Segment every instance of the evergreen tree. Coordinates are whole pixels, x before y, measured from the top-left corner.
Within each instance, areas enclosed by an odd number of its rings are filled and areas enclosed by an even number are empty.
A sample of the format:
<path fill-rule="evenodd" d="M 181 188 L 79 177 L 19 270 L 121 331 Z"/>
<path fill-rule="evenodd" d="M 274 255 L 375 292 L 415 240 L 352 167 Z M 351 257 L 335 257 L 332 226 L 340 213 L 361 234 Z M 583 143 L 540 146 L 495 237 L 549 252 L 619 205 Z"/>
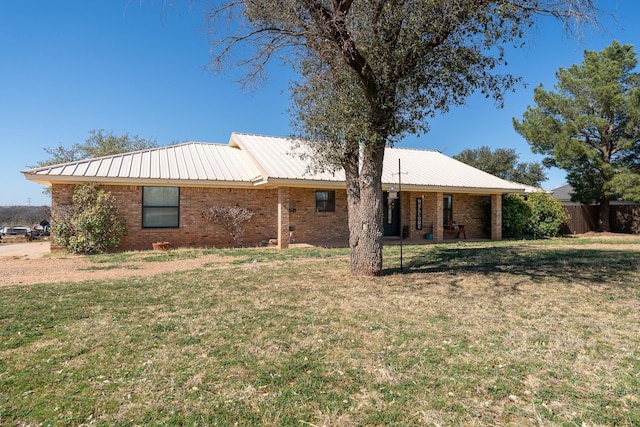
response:
<path fill-rule="evenodd" d="M 534 152 L 548 155 L 544 162 L 547 166 L 556 166 L 567 171 L 567 181 L 574 189 L 573 200 L 585 203 L 600 203 L 599 223 L 601 231 L 609 231 L 609 202 L 617 197 L 640 198 L 638 188 L 640 184 L 640 74 L 633 71 L 637 64 L 636 53 L 631 45 L 622 45 L 615 41 L 601 52 L 585 51 L 583 63 L 566 69 L 561 68 L 556 72 L 557 82 L 554 91 L 545 91 L 541 85 L 534 90 L 535 107 L 528 107 L 521 122 L 514 119 L 514 127 L 531 145 Z"/>

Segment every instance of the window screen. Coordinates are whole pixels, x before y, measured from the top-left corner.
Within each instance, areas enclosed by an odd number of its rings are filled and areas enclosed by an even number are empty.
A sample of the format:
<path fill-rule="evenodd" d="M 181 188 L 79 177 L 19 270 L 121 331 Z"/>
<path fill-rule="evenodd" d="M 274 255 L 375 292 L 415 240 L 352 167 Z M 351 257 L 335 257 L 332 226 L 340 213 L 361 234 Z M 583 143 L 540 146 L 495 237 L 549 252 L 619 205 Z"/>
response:
<path fill-rule="evenodd" d="M 143 187 L 142 220 L 142 224 L 143 228 L 177 228 L 179 225 L 179 187 Z"/>

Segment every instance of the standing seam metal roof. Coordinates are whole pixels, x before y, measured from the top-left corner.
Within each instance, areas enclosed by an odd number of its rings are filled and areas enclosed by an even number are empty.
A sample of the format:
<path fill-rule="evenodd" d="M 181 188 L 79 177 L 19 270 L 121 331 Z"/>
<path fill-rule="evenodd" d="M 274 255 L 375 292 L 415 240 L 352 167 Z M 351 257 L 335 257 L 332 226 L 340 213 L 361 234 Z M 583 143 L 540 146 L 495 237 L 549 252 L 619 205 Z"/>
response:
<path fill-rule="evenodd" d="M 222 185 L 237 183 L 247 186 L 272 182 L 282 185 L 298 185 L 326 183 L 332 186 L 339 185 L 345 181 L 344 171 L 314 173 L 309 171 L 307 162 L 299 156 L 305 149 L 303 144 L 297 148 L 294 140 L 285 138 L 233 133 L 227 145 L 193 142 L 31 169 L 23 172 L 28 179 L 40 182 L 90 180 L 108 182 L 134 182 L 138 180 L 177 184 Z M 472 190 L 477 191 L 487 190 L 509 192 L 524 192 L 524 185 L 507 181 L 484 172 L 435 151 L 399 148 L 388 148 L 385 152 L 382 179 L 383 185 L 387 187 L 397 184 L 400 177 L 403 185 L 424 189 L 438 189 L 456 191 Z M 398 175 L 398 159 L 401 163 L 402 175 Z"/>
<path fill-rule="evenodd" d="M 232 133 L 230 140 L 230 144 L 237 144 L 242 150 L 247 152 L 252 159 L 260 164 L 267 176 L 262 178 L 268 178 L 341 182 L 345 182 L 344 172 L 341 171 L 334 174 L 330 173 L 312 173 L 308 171 L 308 163 L 299 156 L 304 152 L 304 147 L 298 148 L 295 147 L 295 141 L 287 138 L 275 137 L 237 133 Z"/>
<path fill-rule="evenodd" d="M 461 189 L 466 188 L 519 192 L 524 191 L 524 185 L 504 180 L 449 157 L 437 151 L 401 148 L 386 148 L 385 153 L 382 178 L 383 185 L 389 186 L 398 184 L 398 159 L 400 159 L 402 172 L 401 178 L 402 184 L 420 187 L 447 188 Z M 345 182 L 344 171 L 333 173 L 312 173 L 308 171 L 307 164 L 299 155 L 304 150 L 304 146 L 296 149 L 291 139 L 236 133 L 232 133 L 230 144 L 236 144 L 262 166 L 270 179 L 305 180 L 335 182 Z"/>
<path fill-rule="evenodd" d="M 22 172 L 31 179 L 37 181 L 60 180 L 66 177 L 72 178 L 132 180 L 139 179 L 168 180 L 186 181 L 190 180 L 207 181 L 242 182 L 251 183 L 261 175 L 259 170 L 241 150 L 226 145 L 191 142 L 182 144 L 108 156 L 31 169 Z"/>

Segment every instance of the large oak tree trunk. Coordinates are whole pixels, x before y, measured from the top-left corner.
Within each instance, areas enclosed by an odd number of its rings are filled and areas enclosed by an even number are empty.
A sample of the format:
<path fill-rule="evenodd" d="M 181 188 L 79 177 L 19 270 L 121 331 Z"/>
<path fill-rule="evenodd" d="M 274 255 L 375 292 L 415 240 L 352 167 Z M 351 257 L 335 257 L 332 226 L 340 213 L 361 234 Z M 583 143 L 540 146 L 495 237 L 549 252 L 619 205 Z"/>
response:
<path fill-rule="evenodd" d="M 353 156 L 345 167 L 349 216 L 349 241 L 351 252 L 351 274 L 357 276 L 382 276 L 383 268 L 382 250 L 383 244 L 383 212 L 381 179 L 384 150 L 383 145 L 363 154 L 362 167 L 359 171 L 358 162 L 358 156 Z"/>

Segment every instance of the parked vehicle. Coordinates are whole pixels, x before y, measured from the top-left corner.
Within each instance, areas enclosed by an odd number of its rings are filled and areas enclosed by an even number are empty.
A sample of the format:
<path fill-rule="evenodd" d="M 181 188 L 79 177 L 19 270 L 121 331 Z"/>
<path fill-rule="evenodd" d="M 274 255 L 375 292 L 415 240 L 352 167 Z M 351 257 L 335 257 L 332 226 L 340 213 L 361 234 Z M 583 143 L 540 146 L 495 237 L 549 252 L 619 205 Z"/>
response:
<path fill-rule="evenodd" d="M 31 230 L 30 235 L 31 239 L 45 238 L 50 236 L 50 222 L 46 220 L 45 220 L 38 224 L 34 225 Z"/>
<path fill-rule="evenodd" d="M 22 226 L 16 226 L 12 227 L 4 227 L 4 228 L 0 230 L 0 234 L 3 235 L 30 235 L 32 231 L 30 227 Z"/>

